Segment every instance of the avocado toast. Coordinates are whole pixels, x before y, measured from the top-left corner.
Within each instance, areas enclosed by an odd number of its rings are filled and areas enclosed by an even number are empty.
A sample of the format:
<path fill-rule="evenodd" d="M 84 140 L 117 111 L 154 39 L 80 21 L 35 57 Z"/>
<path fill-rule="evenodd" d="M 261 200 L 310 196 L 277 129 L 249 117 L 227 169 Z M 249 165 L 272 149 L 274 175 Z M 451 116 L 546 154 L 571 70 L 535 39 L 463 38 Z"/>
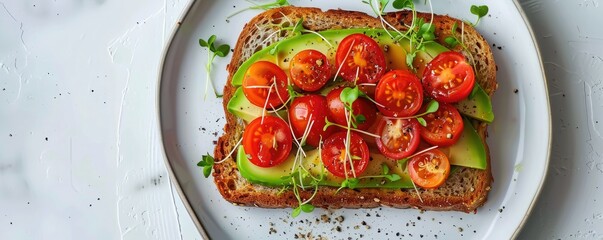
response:
<path fill-rule="evenodd" d="M 266 177 L 252 178 L 255 168 L 242 166 L 240 161 L 237 167 L 236 155 L 242 159 L 246 156 L 236 149 L 245 128 L 244 119 L 246 115 L 250 118 L 257 117 L 257 113 L 244 110 L 245 106 L 231 100 L 242 96 L 235 85 L 237 80 L 236 73 L 253 54 L 285 38 L 287 34 L 270 35 L 279 27 L 286 22 L 297 22 L 303 18 L 303 28 L 314 32 L 342 29 L 381 29 L 381 23 L 378 19 L 363 13 L 338 10 L 330 10 L 325 12 L 315 8 L 284 7 L 266 11 L 252 19 L 244 28 L 235 47 L 233 57 L 228 67 L 229 77 L 224 90 L 224 106 L 227 122 L 224 128 L 225 133 L 219 140 L 214 152 L 215 159 L 223 159 L 229 157 L 223 163 L 214 165 L 214 180 L 220 192 L 225 199 L 236 204 L 273 208 L 296 207 L 299 203 L 297 198 L 310 199 L 315 191 L 299 191 L 297 197 L 291 189 L 283 189 L 278 182 L 281 178 L 278 174 L 271 180 L 266 181 Z M 380 184 L 368 181 L 353 189 L 347 188 L 337 189 L 337 183 L 328 186 L 320 186 L 310 202 L 313 206 L 327 208 L 369 208 L 383 205 L 401 208 L 412 207 L 429 210 L 455 210 L 468 212 L 473 211 L 483 204 L 486 200 L 492 179 L 489 161 L 488 147 L 485 140 L 487 135 L 487 122 L 464 119 L 465 124 L 476 130 L 474 141 L 480 141 L 483 147 L 485 163 L 482 169 L 460 166 L 450 173 L 444 185 L 434 189 L 418 189 L 408 188 L 409 181 L 385 182 L 390 186 L 370 187 L 366 184 Z M 476 83 L 482 88 L 486 98 L 492 96 L 497 86 L 495 77 L 496 67 L 488 44 L 470 25 L 464 25 L 462 30 L 457 28 L 458 34 L 463 34 L 465 49 L 473 57 Z M 434 15 L 433 22 L 436 41 L 442 43 L 450 34 L 454 24 L 461 25 L 460 21 L 446 16 Z M 384 19 L 400 30 L 406 30 L 404 23 L 410 24 L 413 15 L 408 11 L 385 14 Z M 474 105 L 469 104 L 464 106 L 457 106 L 461 111 L 470 112 Z M 431 21 L 431 14 L 418 14 L 427 21 Z M 374 156 L 372 162 L 383 161 Z M 305 158 L 311 157 L 313 152 L 308 152 Z M 484 112 L 477 112 L 472 115 L 484 115 Z M 238 117 L 232 114 L 239 109 Z M 461 46 L 452 50 L 461 51 Z M 471 154 L 470 150 L 460 155 Z M 241 174 L 247 170 L 246 177 Z M 490 119 L 489 115 L 482 118 Z M 229 155 L 233 150 L 235 154 Z"/>

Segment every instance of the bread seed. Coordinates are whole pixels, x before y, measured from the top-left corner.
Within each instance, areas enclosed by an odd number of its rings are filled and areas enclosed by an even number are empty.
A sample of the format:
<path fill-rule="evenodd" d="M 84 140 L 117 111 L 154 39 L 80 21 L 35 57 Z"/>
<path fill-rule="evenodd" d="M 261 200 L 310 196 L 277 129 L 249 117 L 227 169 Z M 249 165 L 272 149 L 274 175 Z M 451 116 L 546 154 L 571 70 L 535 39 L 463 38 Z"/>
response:
<path fill-rule="evenodd" d="M 374 198 L 374 201 L 378 203 L 380 202 L 380 199 L 376 198 Z"/>

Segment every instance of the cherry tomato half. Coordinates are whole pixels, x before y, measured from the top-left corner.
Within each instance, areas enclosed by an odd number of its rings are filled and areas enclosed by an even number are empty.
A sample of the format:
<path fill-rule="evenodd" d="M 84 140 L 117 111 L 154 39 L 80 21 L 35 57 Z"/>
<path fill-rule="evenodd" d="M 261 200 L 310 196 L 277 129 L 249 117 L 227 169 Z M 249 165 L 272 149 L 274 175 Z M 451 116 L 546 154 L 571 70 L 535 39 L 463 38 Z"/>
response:
<path fill-rule="evenodd" d="M 457 102 L 469 96 L 475 83 L 475 75 L 473 69 L 466 61 L 465 57 L 460 53 L 451 51 L 438 54 L 426 67 L 423 74 L 423 86 L 427 94 L 431 96 L 439 102 L 443 102 L 448 103 Z"/>
<path fill-rule="evenodd" d="M 328 116 L 327 101 L 324 96 L 318 95 L 309 95 L 295 98 L 289 109 L 289 117 L 294 134 L 297 138 L 301 138 L 311 122 L 313 122 L 311 127 L 307 131 L 306 143 L 314 147 L 319 147 L 320 138 L 325 139 L 336 130 L 335 127 L 330 127 L 323 131 L 323 129 L 326 123 L 325 118 Z"/>
<path fill-rule="evenodd" d="M 323 163 L 329 172 L 338 177 L 346 177 L 346 172 L 348 177 L 357 177 L 365 171 L 368 165 L 370 155 L 368 147 L 362 138 L 357 133 L 350 132 L 349 151 L 350 151 L 349 156 L 346 152 L 345 140 L 346 142 L 347 131 L 339 132 L 332 135 L 323 142 L 321 154 Z M 353 165 L 353 171 L 351 166 L 351 165 Z"/>
<path fill-rule="evenodd" d="M 450 172 L 450 164 L 447 156 L 439 150 L 434 149 L 414 157 L 410 160 L 409 160 L 407 168 L 411 179 L 415 184 L 423 188 L 430 189 L 439 187 L 445 182 Z"/>
<path fill-rule="evenodd" d="M 361 83 L 373 83 L 378 81 L 384 73 L 386 66 L 385 56 L 379 45 L 371 38 L 363 34 L 351 34 L 344 38 L 339 45 L 336 54 L 336 67 L 340 68 L 339 75 L 347 81 Z"/>
<path fill-rule="evenodd" d="M 464 127 L 463 120 L 458 110 L 454 106 L 447 104 L 440 104 L 438 110 L 423 117 L 426 122 L 426 127 L 421 127 L 421 135 L 424 140 L 433 145 L 442 146 L 449 146 L 457 142 L 460 137 Z"/>
<path fill-rule="evenodd" d="M 303 50 L 295 55 L 290 62 L 290 75 L 293 83 L 298 87 L 305 91 L 315 91 L 321 89 L 331 77 L 331 67 L 326 56 L 320 52 L 315 50 Z"/>
<path fill-rule="evenodd" d="M 420 124 L 414 119 L 392 119 L 382 118 L 378 124 L 377 130 L 376 134 L 381 137 L 376 139 L 376 145 L 380 152 L 387 157 L 396 160 L 400 160 L 413 154 L 418 148 L 420 141 Z"/>
<path fill-rule="evenodd" d="M 248 100 L 253 104 L 260 107 L 275 108 L 283 104 L 289 97 L 287 87 L 288 83 L 287 76 L 283 70 L 275 64 L 267 61 L 258 61 L 251 65 L 245 74 L 242 85 L 243 87 L 243 91 Z"/>
<path fill-rule="evenodd" d="M 332 90 L 328 93 L 326 97 L 328 109 L 329 119 L 334 122 L 341 125 L 347 126 L 347 122 L 344 104 L 343 103 L 340 98 L 341 93 L 344 88 L 337 88 Z M 361 115 L 365 118 L 363 122 L 356 122 L 357 128 L 361 130 L 365 130 L 369 128 L 375 121 L 376 117 L 376 112 L 375 105 L 367 99 L 363 98 L 357 98 L 352 105 L 352 110 L 355 116 Z"/>
<path fill-rule="evenodd" d="M 412 73 L 406 70 L 393 70 L 383 76 L 377 86 L 375 92 L 375 101 L 382 105 L 382 106 L 377 105 L 381 113 L 386 116 L 395 117 L 402 117 L 411 116 L 419 111 L 420 108 L 423 101 L 423 91 L 420 80 Z"/>
<path fill-rule="evenodd" d="M 263 122 L 261 117 L 256 118 L 246 126 L 243 136 L 243 145 L 245 152 L 249 157 L 249 160 L 254 164 L 260 167 L 271 167 L 279 164 L 286 160 L 292 148 L 292 136 L 289 128 L 286 122 L 278 117 L 270 116 L 264 116 Z"/>

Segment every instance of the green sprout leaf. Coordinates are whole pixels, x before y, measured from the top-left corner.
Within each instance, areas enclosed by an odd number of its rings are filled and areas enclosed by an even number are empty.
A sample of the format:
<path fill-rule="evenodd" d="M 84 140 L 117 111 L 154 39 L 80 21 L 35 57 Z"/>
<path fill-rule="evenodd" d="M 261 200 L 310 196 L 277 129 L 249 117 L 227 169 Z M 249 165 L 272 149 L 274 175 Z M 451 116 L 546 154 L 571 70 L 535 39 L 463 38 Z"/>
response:
<path fill-rule="evenodd" d="M 402 178 L 397 174 L 391 174 L 389 175 L 385 175 L 384 177 L 388 179 L 388 180 L 392 182 L 400 180 Z"/>
<path fill-rule="evenodd" d="M 305 203 L 307 204 L 304 204 L 300 206 L 299 206 L 303 212 L 309 213 L 313 211 L 315 208 L 315 206 Z"/>
<path fill-rule="evenodd" d="M 293 209 L 292 214 L 291 212 L 291 216 L 295 218 L 296 217 L 300 215 L 301 211 L 302 211 L 301 206 L 296 207 L 298 208 Z"/>
<path fill-rule="evenodd" d="M 203 39 L 199 39 L 199 45 L 202 47 L 208 47 L 208 43 L 204 40 Z"/>
<path fill-rule="evenodd" d="M 427 125 L 427 124 L 424 118 L 420 117 L 418 117 L 417 120 L 421 125 L 421 126 L 426 127 Z"/>
<path fill-rule="evenodd" d="M 489 10 L 488 6 L 486 5 L 476 6 L 478 5 L 472 5 L 470 9 L 470 12 L 478 17 L 476 22 L 472 25 L 476 26 L 484 16 L 486 16 Z"/>
<path fill-rule="evenodd" d="M 361 94 L 359 89 L 357 85 L 356 87 L 353 88 L 347 87 L 343 89 L 340 95 L 340 99 L 344 104 L 348 104 L 350 107 L 353 103 Z"/>
<path fill-rule="evenodd" d="M 303 25 L 303 21 L 304 21 L 302 17 L 295 25 L 292 30 L 295 36 L 296 35 L 300 35 L 304 29 Z"/>
<path fill-rule="evenodd" d="M 216 35 L 211 35 L 207 40 L 199 39 L 199 44 L 200 46 L 208 49 L 208 60 L 206 66 L 205 65 L 207 75 L 206 76 L 206 87 L 205 91 L 204 100 L 206 98 L 210 83 L 214 89 L 214 93 L 217 98 L 223 96 L 219 94 L 213 85 L 211 79 L 211 70 L 212 64 L 216 56 L 225 57 L 229 54 L 230 50 L 230 46 L 227 44 L 223 44 L 216 47 L 215 44 L 216 39 Z"/>
<path fill-rule="evenodd" d="M 434 35 L 435 30 L 435 26 L 433 24 L 429 23 L 423 23 L 420 27 L 418 33 L 418 35 L 422 37 L 425 41 L 430 41 L 435 39 L 435 33 Z"/>
<path fill-rule="evenodd" d="M 359 182 L 359 179 L 355 178 L 346 178 L 341 184 L 339 189 L 336 191 L 338 191 L 344 188 L 355 189 Z"/>
<path fill-rule="evenodd" d="M 203 173 L 206 179 L 207 178 L 210 176 L 210 175 L 212 171 L 212 167 L 206 166 L 207 167 L 203 167 Z"/>
<path fill-rule="evenodd" d="M 432 113 L 436 112 L 439 108 L 439 103 L 435 100 L 431 100 L 428 104 L 426 108 L 426 113 Z"/>
<path fill-rule="evenodd" d="M 414 4 L 412 0 L 395 0 L 392 4 L 392 6 L 396 9 L 410 9 L 414 8 Z"/>
<path fill-rule="evenodd" d="M 214 43 L 217 37 L 215 36 L 217 35 L 211 35 L 208 40 L 207 43 L 207 44 L 212 52 L 216 51 L 215 50 L 215 48 Z"/>
<path fill-rule="evenodd" d="M 355 122 L 359 124 L 361 124 L 365 122 L 366 122 L 366 117 L 364 115 L 360 114 L 359 114 L 355 116 Z"/>
<path fill-rule="evenodd" d="M 202 167 L 204 176 L 207 178 L 209 177 L 213 168 L 213 166 L 215 163 L 215 161 L 213 157 L 207 153 L 207 154 L 202 156 L 202 160 L 196 164 L 198 165 L 196 166 Z"/>
<path fill-rule="evenodd" d="M 225 57 L 230 51 L 230 46 L 228 44 L 224 44 L 217 47 L 216 52 L 215 52 L 217 56 L 221 57 Z"/>
<path fill-rule="evenodd" d="M 291 102 L 297 97 L 301 96 L 303 95 L 295 91 L 295 88 L 294 90 L 293 85 L 288 85 L 287 88 L 288 93 L 290 97 L 290 98 L 289 102 L 290 100 Z"/>
<path fill-rule="evenodd" d="M 360 179 L 354 178 L 349 178 L 347 179 L 348 183 L 348 188 L 352 189 L 356 188 L 357 184 L 358 186 L 359 180 Z"/>
<path fill-rule="evenodd" d="M 444 40 L 446 44 L 452 48 L 453 48 L 458 45 L 459 42 L 458 41 L 455 37 L 449 36 L 444 39 Z"/>

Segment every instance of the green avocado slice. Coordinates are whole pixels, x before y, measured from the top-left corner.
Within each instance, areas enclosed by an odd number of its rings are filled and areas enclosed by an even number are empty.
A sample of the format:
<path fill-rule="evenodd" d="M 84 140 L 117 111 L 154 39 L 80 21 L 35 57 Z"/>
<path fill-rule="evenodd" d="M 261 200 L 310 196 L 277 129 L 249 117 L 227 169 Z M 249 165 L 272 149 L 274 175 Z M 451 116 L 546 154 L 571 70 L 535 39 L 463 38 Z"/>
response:
<path fill-rule="evenodd" d="M 463 117 L 464 128 L 461 136 L 457 142 L 453 145 L 445 148 L 440 148 L 449 158 L 450 164 L 453 165 L 485 170 L 487 166 L 487 157 L 485 148 L 477 132 L 467 118 Z"/>
<path fill-rule="evenodd" d="M 246 97 L 243 92 L 242 87 L 238 87 L 234 94 L 229 101 L 227 105 L 227 108 L 229 112 L 242 119 L 246 122 L 249 122 L 262 115 L 263 109 L 251 103 Z"/>
<path fill-rule="evenodd" d="M 413 184 L 405 170 L 393 160 L 389 159 L 380 154 L 371 154 L 371 159 L 367 168 L 361 177 L 359 182 L 356 187 L 359 188 L 389 188 L 393 189 L 408 188 L 413 188 Z M 259 167 L 250 162 L 241 145 L 237 154 L 237 164 L 239 171 L 244 178 L 251 182 L 269 186 L 286 186 L 292 184 L 290 175 L 295 158 L 293 153 L 282 163 L 276 166 L 267 168 Z M 318 149 L 306 151 L 306 157 L 301 158 L 302 164 L 313 176 L 317 176 L 324 175 L 324 179 L 318 183 L 322 186 L 328 186 L 339 187 L 345 179 L 333 175 L 324 168 L 321 162 Z M 375 176 L 382 174 L 382 167 L 385 163 L 390 169 L 390 173 L 396 173 L 401 177 L 399 181 L 390 181 L 382 177 L 364 178 L 362 176 Z M 306 177 L 304 181 L 307 185 L 311 181 L 310 177 Z"/>
<path fill-rule="evenodd" d="M 474 94 L 466 99 L 453 105 L 459 110 L 460 113 L 478 120 L 483 121 L 487 123 L 491 123 L 494 119 L 494 115 L 490 98 L 488 95 L 479 84 L 475 84 L 476 91 L 474 91 Z"/>

